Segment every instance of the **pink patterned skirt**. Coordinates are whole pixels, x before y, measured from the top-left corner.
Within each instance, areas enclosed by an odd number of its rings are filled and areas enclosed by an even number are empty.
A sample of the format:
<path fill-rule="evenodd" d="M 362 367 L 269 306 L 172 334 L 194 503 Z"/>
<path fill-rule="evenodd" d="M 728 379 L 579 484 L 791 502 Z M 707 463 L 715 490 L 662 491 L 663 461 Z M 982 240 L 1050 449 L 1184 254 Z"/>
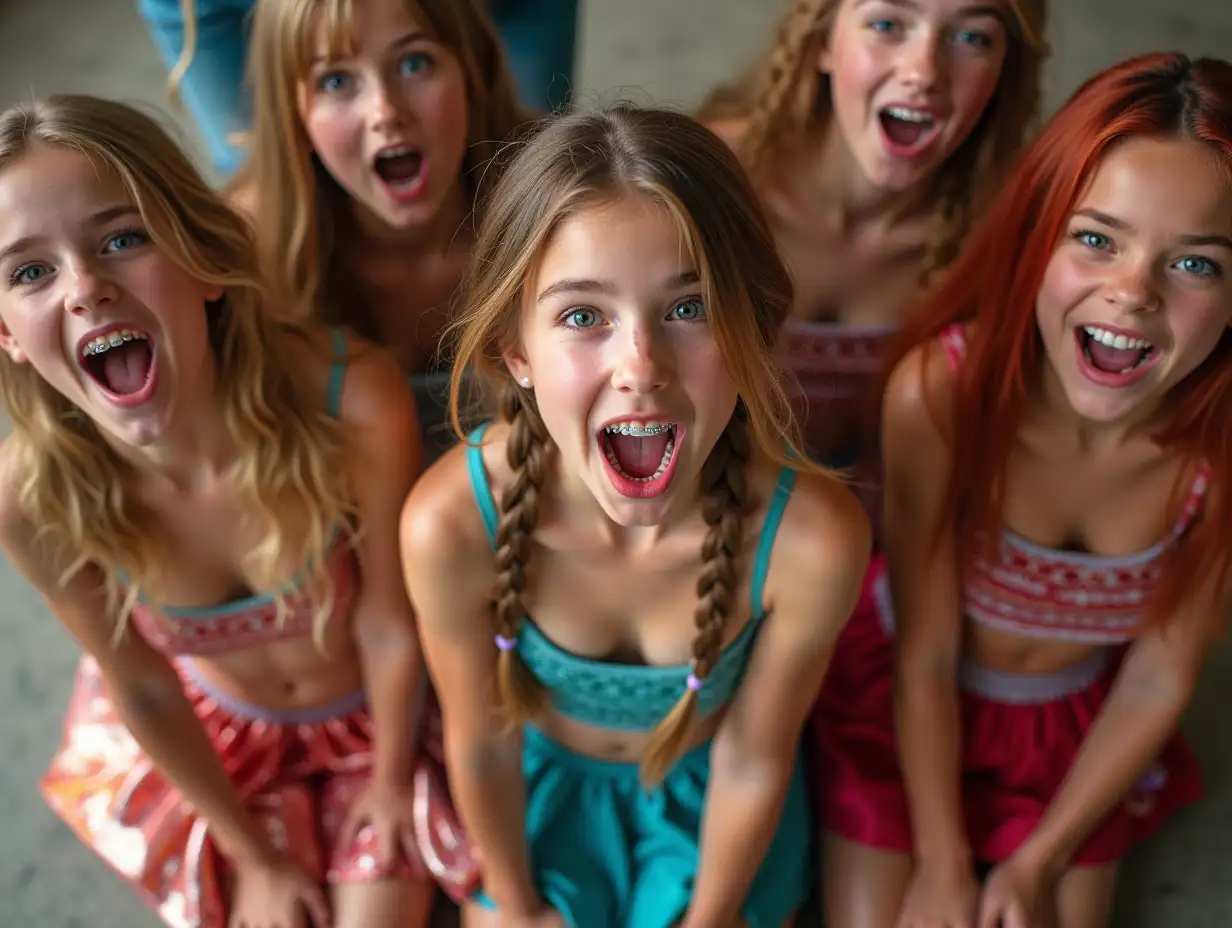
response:
<path fill-rule="evenodd" d="M 1122 652 L 1105 649 L 1079 663 L 1050 674 L 1014 674 L 964 663 L 959 678 L 963 730 L 960 774 L 967 829 L 974 857 L 984 863 L 1005 861 L 1035 829 L 1061 785 L 1115 682 Z M 883 559 L 878 555 L 869 569 L 862 598 L 840 638 L 811 725 L 818 803 L 824 829 L 861 844 L 908 854 L 913 848 L 909 807 L 898 759 L 893 700 L 894 674 L 893 617 Z M 1169 816 L 1203 796 L 1202 780 L 1195 756 L 1179 732 L 1168 742 L 1151 770 L 1090 834 L 1074 859 L 1078 865 L 1098 865 L 1115 861 L 1159 828 Z"/>
<path fill-rule="evenodd" d="M 281 713 L 249 705 L 209 688 L 187 661 L 177 664 L 185 691 L 244 803 L 275 846 L 287 850 L 323 882 L 368 881 L 394 877 L 435 878 L 455 900 L 465 899 L 480 883 L 478 867 L 451 805 L 442 758 L 438 708 L 430 700 L 423 711 L 420 754 L 414 777 L 418 861 L 401 858 L 391 869 L 378 866 L 374 837 L 366 827 L 351 844 L 340 841 L 340 831 L 352 803 L 371 775 L 373 729 L 361 691 L 327 706 Z M 121 721 L 105 689 L 95 660 L 85 656 L 80 663 L 60 745 L 39 787 L 54 812 L 132 886 L 139 896 L 172 928 L 225 928 L 231 879 L 230 866 L 212 842 L 206 824 L 146 756 Z"/>

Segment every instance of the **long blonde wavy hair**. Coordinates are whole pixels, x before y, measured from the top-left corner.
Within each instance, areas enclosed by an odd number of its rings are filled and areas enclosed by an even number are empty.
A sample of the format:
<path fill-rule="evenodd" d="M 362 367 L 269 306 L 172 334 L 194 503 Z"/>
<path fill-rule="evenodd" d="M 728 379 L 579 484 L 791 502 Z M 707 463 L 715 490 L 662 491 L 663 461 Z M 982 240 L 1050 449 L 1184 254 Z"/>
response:
<path fill-rule="evenodd" d="M 337 262 L 337 243 L 349 232 L 351 200 L 316 157 L 300 119 L 296 101 L 299 86 L 308 77 L 320 28 L 323 24 L 331 56 L 344 56 L 353 42 L 354 0 L 257 0 L 251 31 L 248 80 L 252 91 L 253 127 L 248 138 L 249 158 L 237 176 L 236 187 L 252 192 L 259 247 L 266 276 L 277 297 L 307 316 L 349 325 L 371 339 L 379 338 L 372 321 L 354 298 L 354 287 Z M 459 59 L 466 82 L 469 146 L 461 174 L 474 209 L 479 210 L 483 177 L 500 147 L 528 118 L 517 103 L 515 89 L 495 27 L 477 0 L 401 0 L 410 16 Z"/>
<path fill-rule="evenodd" d="M 460 393 L 469 367 L 510 426 L 505 453 L 513 475 L 499 502 L 500 519 L 496 537 L 497 584 L 492 601 L 494 632 L 513 639 L 523 618 L 528 556 L 553 444 L 537 409 L 534 391 L 516 384 L 502 361 L 502 349 L 518 344 L 524 290 L 552 233 L 573 214 L 620 197 L 644 197 L 665 207 L 676 221 L 699 271 L 709 324 L 740 395 L 736 411 L 702 468 L 700 505 L 707 527 L 695 615 L 694 672 L 704 680 L 718 660 L 740 580 L 736 573 L 748 496 L 746 471 L 754 446 L 773 459 L 797 468 L 816 469 L 799 452 L 800 438 L 771 350 L 793 302 L 792 285 L 754 191 L 735 157 L 717 137 L 684 114 L 620 105 L 608 109 L 570 114 L 549 123 L 519 151 L 497 185 L 479 233 L 466 289 L 469 303 L 457 321 L 457 361 L 452 374 L 450 413 L 455 430 L 461 435 Z M 643 780 L 657 783 L 684 750 L 696 711 L 697 695 L 682 685 L 681 700 L 655 730 L 642 760 Z M 514 649 L 499 652 L 496 690 L 512 725 L 535 717 L 547 708 L 546 693 Z"/>
<path fill-rule="evenodd" d="M 13 107 L 0 115 L 0 172 L 41 145 L 81 152 L 120 176 L 156 247 L 196 279 L 222 287 L 223 296 L 206 307 L 224 423 L 237 454 L 225 477 L 262 533 L 247 558 L 257 586 L 276 595 L 285 587 L 288 555 L 310 567 L 314 605 L 314 636 L 319 644 L 336 596 L 324 565 L 334 532 L 349 522 L 352 512 L 340 424 L 327 413 L 323 396 L 305 395 L 288 354 L 290 336 L 311 337 L 296 321 L 280 321 L 259 281 L 255 246 L 247 223 L 204 181 L 186 155 L 154 119 L 126 105 L 85 95 L 64 95 Z M 139 594 L 154 607 L 161 605 L 159 578 L 165 548 L 151 520 L 125 490 L 127 466 L 103 438 L 93 420 L 47 383 L 31 365 L 15 363 L 5 354 L 0 357 L 0 384 L 12 423 L 19 505 L 23 513 L 68 564 L 65 582 L 91 564 L 102 569 L 119 634 Z"/>
<path fill-rule="evenodd" d="M 924 284 L 955 259 L 982 203 L 990 196 L 1020 150 L 1039 115 L 1041 70 L 1049 51 L 1044 37 L 1047 23 L 1047 0 L 1004 0 L 1012 15 L 1007 19 L 1008 47 L 996 92 L 973 131 L 939 169 L 936 205 L 928 250 L 922 264 L 921 279 Z M 744 118 L 748 124 L 737 152 L 757 184 L 764 183 L 782 155 L 825 128 L 833 115 L 829 78 L 815 67 L 819 52 L 845 0 L 796 0 L 779 25 L 775 43 L 740 82 L 718 88 L 703 102 L 698 115 L 704 121 Z"/>

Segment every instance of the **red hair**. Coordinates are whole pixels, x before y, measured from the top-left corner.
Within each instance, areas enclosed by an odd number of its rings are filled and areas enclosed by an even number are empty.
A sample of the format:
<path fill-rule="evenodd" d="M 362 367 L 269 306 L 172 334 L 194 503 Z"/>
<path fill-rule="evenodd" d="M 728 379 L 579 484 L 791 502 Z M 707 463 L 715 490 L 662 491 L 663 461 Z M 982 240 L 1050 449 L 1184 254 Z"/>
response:
<path fill-rule="evenodd" d="M 889 370 L 918 346 L 934 347 L 942 330 L 956 323 L 968 327 L 967 354 L 952 391 L 956 439 L 964 441 L 961 454 L 954 454 L 942 519 L 957 526 L 957 551 L 962 571 L 1001 531 L 1005 467 L 1017 433 L 1029 384 L 1045 361 L 1034 308 L 1047 266 L 1081 193 L 1108 150 L 1120 140 L 1136 136 L 1187 138 L 1206 143 L 1232 173 L 1232 64 L 1216 59 L 1191 60 L 1179 54 L 1153 54 L 1132 59 L 1095 75 L 1080 88 L 1026 150 L 951 271 L 903 325 L 893 350 Z M 1151 607 L 1147 627 L 1163 623 L 1188 601 L 1195 589 L 1213 577 L 1218 594 L 1226 589 L 1232 554 L 1227 485 L 1232 467 L 1232 335 L 1226 330 L 1212 354 L 1174 390 L 1175 407 L 1169 422 L 1154 438 L 1162 446 L 1173 447 L 1195 465 L 1204 461 L 1212 470 L 1203 515 L 1165 563 L 1159 593 Z"/>

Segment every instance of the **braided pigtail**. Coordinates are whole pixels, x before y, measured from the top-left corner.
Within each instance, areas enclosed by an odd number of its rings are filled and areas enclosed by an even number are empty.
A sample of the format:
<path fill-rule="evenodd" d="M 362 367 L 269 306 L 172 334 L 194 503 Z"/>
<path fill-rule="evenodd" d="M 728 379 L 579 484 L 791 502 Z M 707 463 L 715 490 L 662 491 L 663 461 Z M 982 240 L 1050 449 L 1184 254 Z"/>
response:
<path fill-rule="evenodd" d="M 755 83 L 746 132 L 740 146 L 739 155 L 753 179 L 761 178 L 773 160 L 773 154 L 799 138 L 808 127 L 817 102 L 819 80 L 812 61 L 813 41 L 821 26 L 821 11 L 831 0 L 796 0 L 793 8 L 781 25 L 778 39 Z"/>
<path fill-rule="evenodd" d="M 737 563 L 743 532 L 743 517 L 747 500 L 747 465 L 750 455 L 747 415 L 741 403 L 707 460 L 702 472 L 702 514 L 709 528 L 703 546 L 703 565 L 697 587 L 699 599 L 695 612 L 697 632 L 693 645 L 693 669 L 684 692 L 678 702 L 652 733 L 641 762 L 641 780 L 648 786 L 657 785 L 684 751 L 696 713 L 699 691 L 714 668 L 722 651 L 724 633 L 738 585 Z"/>
<path fill-rule="evenodd" d="M 497 676 L 497 696 L 512 728 L 543 713 L 548 707 L 547 693 L 522 660 L 516 647 L 518 628 L 526 613 L 522 598 L 526 585 L 526 567 L 532 534 L 537 521 L 539 498 L 544 484 L 549 444 L 548 434 L 530 395 L 512 383 L 501 392 L 501 415 L 510 425 L 506 451 L 512 477 L 500 500 L 500 517 L 495 540 L 496 583 L 492 601 L 498 649 Z"/>

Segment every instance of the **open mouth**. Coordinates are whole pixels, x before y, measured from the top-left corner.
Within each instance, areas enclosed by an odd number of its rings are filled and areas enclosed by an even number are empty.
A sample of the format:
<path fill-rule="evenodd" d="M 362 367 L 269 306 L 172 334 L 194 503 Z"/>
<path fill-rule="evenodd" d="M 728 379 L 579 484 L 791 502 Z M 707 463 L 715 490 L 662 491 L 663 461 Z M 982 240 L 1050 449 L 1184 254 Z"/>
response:
<path fill-rule="evenodd" d="M 154 355 L 152 342 L 147 334 L 130 328 L 119 328 L 96 337 L 85 343 L 80 349 L 82 367 L 108 398 L 123 405 L 134 405 L 143 400 L 152 387 L 154 368 Z"/>
<path fill-rule="evenodd" d="M 616 490 L 626 497 L 637 498 L 650 498 L 663 492 L 671 482 L 677 461 L 679 427 L 676 423 L 665 421 L 622 421 L 609 424 L 599 434 L 598 439 L 608 474 Z"/>
<path fill-rule="evenodd" d="M 426 165 L 422 152 L 403 146 L 394 146 L 378 152 L 374 160 L 373 169 L 381 181 L 394 196 L 400 199 L 413 198 L 421 193 L 426 183 L 427 176 Z"/>
<path fill-rule="evenodd" d="M 927 111 L 901 106 L 890 106 L 880 111 L 878 115 L 883 134 L 893 155 L 908 156 L 919 153 L 931 142 L 938 132 L 938 125 L 934 116 Z"/>
<path fill-rule="evenodd" d="M 1075 330 L 1083 369 L 1089 378 L 1109 386 L 1124 386 L 1139 381 L 1161 359 L 1162 353 L 1156 346 L 1144 339 L 1130 336 L 1092 325 L 1087 325 Z"/>

